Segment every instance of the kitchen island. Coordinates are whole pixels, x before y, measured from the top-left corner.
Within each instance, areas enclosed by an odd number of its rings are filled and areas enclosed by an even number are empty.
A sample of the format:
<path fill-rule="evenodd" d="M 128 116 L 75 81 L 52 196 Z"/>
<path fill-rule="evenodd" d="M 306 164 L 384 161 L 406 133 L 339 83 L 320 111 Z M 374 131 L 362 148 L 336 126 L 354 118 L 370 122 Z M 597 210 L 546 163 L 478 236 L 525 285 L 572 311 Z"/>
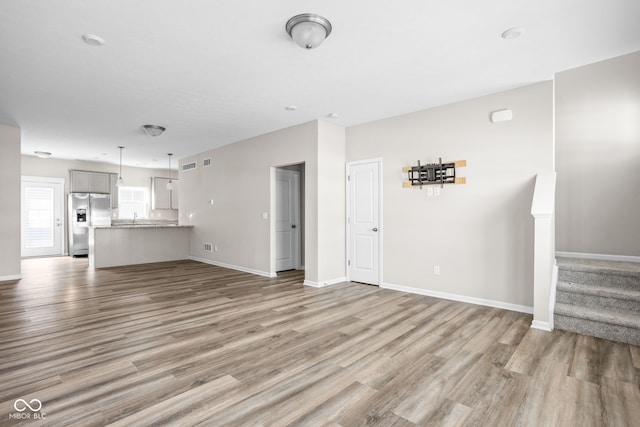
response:
<path fill-rule="evenodd" d="M 150 224 L 121 224 L 112 226 L 101 226 L 91 227 L 89 231 L 89 267 L 98 268 L 188 259 L 190 254 L 190 237 L 193 226 Z"/>

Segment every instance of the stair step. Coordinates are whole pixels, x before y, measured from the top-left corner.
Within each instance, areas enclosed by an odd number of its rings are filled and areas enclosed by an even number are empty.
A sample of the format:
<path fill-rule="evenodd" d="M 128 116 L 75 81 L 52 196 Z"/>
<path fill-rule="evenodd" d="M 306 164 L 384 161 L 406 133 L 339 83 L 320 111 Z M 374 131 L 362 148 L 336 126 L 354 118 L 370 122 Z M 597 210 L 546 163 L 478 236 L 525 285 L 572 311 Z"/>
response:
<path fill-rule="evenodd" d="M 554 323 L 556 329 L 564 330 L 597 337 L 614 341 L 628 343 L 634 345 L 640 345 L 640 316 L 627 313 L 611 312 L 590 308 L 581 307 L 569 304 L 557 303 L 555 307 Z"/>
<path fill-rule="evenodd" d="M 624 276 L 640 278 L 640 263 L 634 262 L 613 261 L 581 258 L 557 257 L 556 260 L 559 268 L 563 268 L 569 270 L 588 272 L 600 272 Z"/>
<path fill-rule="evenodd" d="M 628 313 L 613 312 L 601 309 L 586 307 L 563 303 L 556 303 L 554 311 L 556 315 L 559 315 L 605 323 L 612 325 L 624 326 L 638 329 L 638 334 L 640 334 L 640 315 Z"/>
<path fill-rule="evenodd" d="M 636 327 L 631 327 L 622 325 L 606 323 L 594 320 L 578 318 L 559 314 L 555 314 L 554 318 L 555 328 L 561 330 L 592 336 L 614 341 L 640 346 L 640 330 Z"/>
<path fill-rule="evenodd" d="M 558 257 L 557 261 L 558 265 L 558 280 L 563 282 L 578 283 L 588 285 L 601 286 L 605 286 L 613 288 L 631 290 L 640 292 L 640 263 L 596 260 Z"/>
<path fill-rule="evenodd" d="M 569 292 L 574 293 L 591 295 L 617 299 L 637 301 L 640 302 L 640 290 L 636 290 L 613 288 L 605 286 L 565 282 L 558 282 L 557 287 L 557 291 Z"/>
<path fill-rule="evenodd" d="M 556 296 L 556 302 L 588 307 L 605 309 L 612 312 L 625 312 L 633 314 L 640 314 L 640 291 L 607 287 L 603 286 L 578 284 L 574 283 L 558 282 Z"/>

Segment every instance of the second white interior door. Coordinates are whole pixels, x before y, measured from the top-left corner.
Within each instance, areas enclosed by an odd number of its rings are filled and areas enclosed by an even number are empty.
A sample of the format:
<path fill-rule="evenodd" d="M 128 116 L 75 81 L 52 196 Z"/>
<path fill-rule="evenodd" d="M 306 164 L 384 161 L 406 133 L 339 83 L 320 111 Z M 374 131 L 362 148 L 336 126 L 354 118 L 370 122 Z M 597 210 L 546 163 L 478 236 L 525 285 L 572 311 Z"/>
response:
<path fill-rule="evenodd" d="M 276 169 L 276 216 L 275 220 L 276 232 L 276 271 L 282 271 L 296 269 L 300 267 L 300 239 L 299 186 L 300 176 L 297 171 L 281 169 Z"/>
<path fill-rule="evenodd" d="M 347 264 L 349 280 L 368 284 L 379 285 L 380 239 L 379 183 L 380 163 L 376 161 L 364 163 L 350 164 L 348 168 L 348 237 L 349 250 Z"/>

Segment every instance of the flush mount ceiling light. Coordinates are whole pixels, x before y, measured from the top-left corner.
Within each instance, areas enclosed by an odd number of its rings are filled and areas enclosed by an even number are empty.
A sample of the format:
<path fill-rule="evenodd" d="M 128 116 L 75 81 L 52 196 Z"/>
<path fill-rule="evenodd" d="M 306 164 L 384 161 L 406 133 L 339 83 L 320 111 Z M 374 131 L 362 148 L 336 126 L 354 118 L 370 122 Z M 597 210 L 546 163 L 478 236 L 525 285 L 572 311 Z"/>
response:
<path fill-rule="evenodd" d="M 325 18 L 315 14 L 309 13 L 305 13 L 292 17 L 286 24 L 286 31 L 295 42 L 299 46 L 308 50 L 318 47 L 330 34 L 332 30 L 331 23 Z"/>
<path fill-rule="evenodd" d="M 523 28 L 519 27 L 516 27 L 508 29 L 501 34 L 501 37 L 506 40 L 511 40 L 519 37 L 523 34 L 524 30 Z"/>
<path fill-rule="evenodd" d="M 96 35 L 92 34 L 83 34 L 82 38 L 83 38 L 84 42 L 92 46 L 100 46 L 104 45 L 105 41 L 104 39 Z"/>
<path fill-rule="evenodd" d="M 154 125 L 146 124 L 148 125 L 143 125 L 142 128 L 147 135 L 154 137 L 156 137 L 162 134 L 166 129 L 165 127 Z"/>
<path fill-rule="evenodd" d="M 118 146 L 118 147 L 120 151 L 120 161 L 119 176 L 117 181 L 116 186 L 120 187 L 120 186 L 124 185 L 124 182 L 122 178 L 122 150 L 126 147 L 122 146 Z"/>
<path fill-rule="evenodd" d="M 43 151 L 34 151 L 34 153 L 37 157 L 42 158 L 48 158 L 50 157 L 52 153 Z"/>

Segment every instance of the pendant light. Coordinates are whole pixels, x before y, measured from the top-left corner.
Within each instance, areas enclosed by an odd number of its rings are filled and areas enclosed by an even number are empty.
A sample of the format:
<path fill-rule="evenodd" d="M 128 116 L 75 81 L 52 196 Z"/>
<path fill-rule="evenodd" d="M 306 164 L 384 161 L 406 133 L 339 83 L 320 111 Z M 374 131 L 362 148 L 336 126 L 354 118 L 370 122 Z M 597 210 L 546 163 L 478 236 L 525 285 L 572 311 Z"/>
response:
<path fill-rule="evenodd" d="M 174 153 L 168 153 L 169 159 L 169 173 L 170 177 L 166 187 L 168 191 L 173 189 L 172 177 L 171 162 L 171 158 L 173 154 Z"/>
<path fill-rule="evenodd" d="M 118 147 L 120 151 L 120 163 L 119 176 L 116 185 L 117 186 L 119 187 L 124 185 L 124 182 L 122 176 L 122 150 L 126 147 L 122 146 L 118 146 Z"/>

